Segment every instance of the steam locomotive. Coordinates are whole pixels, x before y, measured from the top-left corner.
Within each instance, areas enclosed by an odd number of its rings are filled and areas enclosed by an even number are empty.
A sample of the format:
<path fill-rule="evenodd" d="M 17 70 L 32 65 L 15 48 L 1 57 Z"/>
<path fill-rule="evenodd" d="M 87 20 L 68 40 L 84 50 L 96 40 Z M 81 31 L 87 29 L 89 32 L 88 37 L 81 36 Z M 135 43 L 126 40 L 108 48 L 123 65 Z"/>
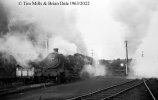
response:
<path fill-rule="evenodd" d="M 80 78 L 80 72 L 85 64 L 92 64 L 92 58 L 81 54 L 77 53 L 73 55 L 64 56 L 63 54 L 59 54 L 58 52 L 58 48 L 55 48 L 53 53 L 48 54 L 43 60 L 39 61 L 30 62 L 28 67 L 27 68 L 23 67 L 18 64 L 13 56 L 8 55 L 9 61 L 3 57 L 4 53 L 0 55 L 0 77 L 0 82 L 11 83 L 19 80 L 24 82 L 25 83 L 33 82 L 35 83 L 44 82 L 51 81 L 49 80 L 59 83 L 61 83 L 78 79 Z M 7 55 L 6 53 L 5 55 Z"/>
<path fill-rule="evenodd" d="M 45 80 L 49 80 L 50 79 L 55 81 L 59 83 L 73 80 L 81 78 L 80 77 L 80 72 L 85 64 L 90 63 L 92 59 L 92 58 L 77 53 L 77 54 L 65 56 L 63 54 L 59 54 L 57 48 L 55 48 L 53 53 L 48 54 L 48 56 L 44 59 L 41 61 L 37 63 L 32 64 L 33 67 L 34 65 L 34 81 L 37 82 Z"/>

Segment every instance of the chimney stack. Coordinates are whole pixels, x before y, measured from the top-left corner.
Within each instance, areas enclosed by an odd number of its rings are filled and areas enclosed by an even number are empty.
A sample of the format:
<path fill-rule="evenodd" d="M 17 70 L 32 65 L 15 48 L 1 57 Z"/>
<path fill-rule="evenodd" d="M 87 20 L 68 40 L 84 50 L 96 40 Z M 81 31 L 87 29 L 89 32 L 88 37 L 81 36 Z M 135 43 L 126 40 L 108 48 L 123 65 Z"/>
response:
<path fill-rule="evenodd" d="M 58 53 L 58 48 L 54 48 L 54 52 L 57 53 Z"/>

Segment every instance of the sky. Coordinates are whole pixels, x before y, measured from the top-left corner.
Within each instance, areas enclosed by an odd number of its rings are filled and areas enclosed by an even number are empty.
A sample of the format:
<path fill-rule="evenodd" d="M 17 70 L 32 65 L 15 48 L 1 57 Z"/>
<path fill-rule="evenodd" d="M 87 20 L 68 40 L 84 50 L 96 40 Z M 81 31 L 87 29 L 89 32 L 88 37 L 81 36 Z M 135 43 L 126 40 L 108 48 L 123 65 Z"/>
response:
<path fill-rule="evenodd" d="M 77 8 L 78 23 L 77 25 L 84 37 L 85 43 L 87 44 L 88 50 L 91 56 L 92 51 L 93 49 L 94 56 L 100 58 L 106 58 L 111 59 L 116 58 L 123 57 L 125 52 L 124 47 L 124 41 L 121 40 L 122 30 L 123 32 L 121 25 L 114 20 L 112 13 L 112 2 L 111 4 L 110 0 L 100 0 L 99 2 L 94 0 L 91 1 L 91 5 L 88 7 Z"/>

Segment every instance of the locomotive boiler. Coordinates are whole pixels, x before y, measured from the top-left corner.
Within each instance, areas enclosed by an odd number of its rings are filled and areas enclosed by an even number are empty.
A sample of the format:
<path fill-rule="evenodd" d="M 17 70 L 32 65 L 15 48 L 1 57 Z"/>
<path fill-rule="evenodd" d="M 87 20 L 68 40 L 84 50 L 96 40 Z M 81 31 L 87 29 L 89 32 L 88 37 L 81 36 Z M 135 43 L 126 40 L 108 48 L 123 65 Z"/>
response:
<path fill-rule="evenodd" d="M 56 48 L 55 48 L 53 53 L 48 54 L 47 57 L 38 63 L 38 67 L 35 67 L 35 72 L 34 76 L 35 78 L 39 78 L 39 77 L 43 79 L 53 79 L 57 81 L 58 82 L 64 81 L 65 75 L 65 64 L 66 66 L 65 62 L 66 63 L 65 59 L 63 55 L 58 53 L 58 49 Z"/>

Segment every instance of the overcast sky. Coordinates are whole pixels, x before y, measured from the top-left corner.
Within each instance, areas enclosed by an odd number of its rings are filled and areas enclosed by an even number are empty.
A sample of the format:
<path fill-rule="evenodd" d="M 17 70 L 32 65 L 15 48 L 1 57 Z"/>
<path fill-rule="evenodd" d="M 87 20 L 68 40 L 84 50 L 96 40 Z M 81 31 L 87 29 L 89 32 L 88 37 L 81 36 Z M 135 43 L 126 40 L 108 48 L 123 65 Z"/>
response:
<path fill-rule="evenodd" d="M 121 40 L 121 37 L 123 32 L 122 28 L 119 23 L 116 22 L 113 17 L 113 13 L 112 10 L 113 10 L 112 6 L 112 2 L 109 0 L 102 0 L 98 1 L 94 0 L 91 0 L 91 5 L 87 7 L 83 7 L 81 6 L 77 8 L 78 27 L 83 35 L 84 37 L 85 43 L 86 43 L 88 47 L 88 51 L 91 53 L 92 48 L 94 52 L 94 56 L 101 58 L 114 58 L 123 57 L 125 52 L 124 47 L 124 41 Z"/>

